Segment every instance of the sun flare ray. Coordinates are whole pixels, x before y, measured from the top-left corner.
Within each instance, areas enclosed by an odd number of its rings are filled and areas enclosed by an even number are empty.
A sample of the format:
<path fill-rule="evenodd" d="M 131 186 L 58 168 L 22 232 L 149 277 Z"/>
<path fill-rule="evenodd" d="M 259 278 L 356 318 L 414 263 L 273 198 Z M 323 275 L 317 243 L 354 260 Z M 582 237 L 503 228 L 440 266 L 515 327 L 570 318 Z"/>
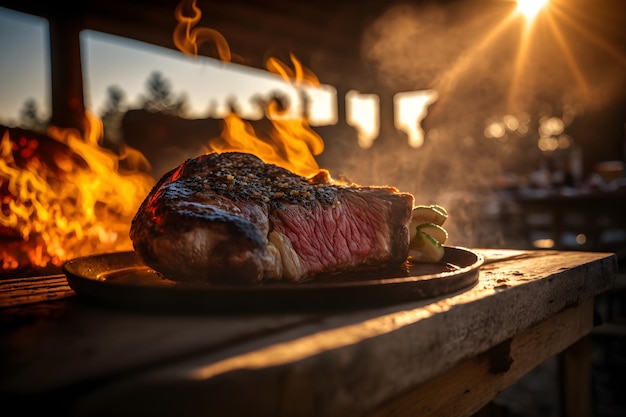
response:
<path fill-rule="evenodd" d="M 522 34 L 518 51 L 513 68 L 513 73 L 511 81 L 511 88 L 508 95 L 508 105 L 511 106 L 518 102 L 519 90 L 521 84 L 521 80 L 524 72 L 524 64 L 526 61 L 529 54 L 532 36 L 531 26 L 526 25 Z"/>
<path fill-rule="evenodd" d="M 554 15 L 561 21 L 568 25 L 579 34 L 583 36 L 595 45 L 611 55 L 614 58 L 619 61 L 621 65 L 626 66 L 626 54 L 624 54 L 622 50 L 615 45 L 609 43 L 588 28 L 595 22 L 590 20 L 588 16 L 576 11 L 575 9 L 568 9 L 567 14 L 563 9 L 554 7 L 553 10 Z M 580 20 L 576 19 L 581 19 L 587 22 L 587 25 L 582 24 Z M 575 18 L 570 15 L 574 13 L 576 14 Z"/>
<path fill-rule="evenodd" d="M 447 95 L 446 92 L 454 89 L 454 88 L 461 79 L 462 74 L 475 62 L 479 59 L 479 55 L 485 51 L 491 45 L 497 41 L 499 37 L 510 25 L 514 18 L 514 14 L 510 14 L 507 18 L 502 21 L 490 31 L 484 35 L 483 39 L 468 51 L 457 59 L 445 73 L 434 88 L 439 94 L 441 107 L 445 107 L 443 104 Z"/>
<path fill-rule="evenodd" d="M 552 16 L 548 16 L 548 22 L 553 34 L 563 53 L 566 62 L 572 74 L 583 92 L 584 97 L 589 98 L 590 93 L 588 84 L 571 50 L 563 36 L 562 30 L 560 29 Z"/>

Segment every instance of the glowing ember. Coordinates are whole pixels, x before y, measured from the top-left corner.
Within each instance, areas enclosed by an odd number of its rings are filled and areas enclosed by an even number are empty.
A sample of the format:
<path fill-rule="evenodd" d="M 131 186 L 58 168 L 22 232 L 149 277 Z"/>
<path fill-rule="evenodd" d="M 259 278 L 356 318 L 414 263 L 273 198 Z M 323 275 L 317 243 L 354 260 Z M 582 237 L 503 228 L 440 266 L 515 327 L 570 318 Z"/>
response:
<path fill-rule="evenodd" d="M 275 164 L 304 176 L 312 176 L 319 172 L 319 167 L 314 157 L 324 151 L 324 143 L 320 136 L 312 130 L 305 116 L 298 117 L 291 115 L 274 99 L 267 104 L 266 115 L 273 127 L 267 136 L 262 137 L 257 134 L 251 124 L 243 120 L 233 112 L 224 119 L 224 128 L 220 137 L 211 139 L 208 144 L 208 150 L 218 152 L 234 151 L 252 153 L 266 162 Z M 197 55 L 200 44 L 208 41 L 214 43 L 219 57 L 222 61 L 230 61 L 231 51 L 222 35 L 210 28 L 196 27 L 201 17 L 201 12 L 194 0 L 183 0 L 176 9 L 175 15 L 179 23 L 173 34 L 175 44 L 184 54 Z M 313 72 L 301 64 L 295 57 L 291 55 L 292 68 L 276 58 L 269 58 L 266 63 L 267 71 L 278 75 L 286 82 L 295 88 L 314 87 L 321 85 Z M 183 9 L 193 11 L 193 16 L 189 17 L 184 15 Z"/>
<path fill-rule="evenodd" d="M 13 270 L 24 267 L 43 267 L 61 264 L 70 258 L 102 252 L 131 249 L 128 231 L 132 217 L 154 182 L 151 177 L 133 168 L 133 164 L 147 164 L 144 158 L 133 149 L 126 149 L 121 157 L 97 144 L 103 131 L 99 119 L 87 114 L 87 133 L 82 137 L 74 130 L 50 127 L 48 136 L 36 139 L 37 135 L 8 130 L 2 133 L 0 144 L 0 239 L 3 243 L 0 249 L 1 271 Z M 128 173 L 120 167 L 120 161 L 129 166 Z"/>

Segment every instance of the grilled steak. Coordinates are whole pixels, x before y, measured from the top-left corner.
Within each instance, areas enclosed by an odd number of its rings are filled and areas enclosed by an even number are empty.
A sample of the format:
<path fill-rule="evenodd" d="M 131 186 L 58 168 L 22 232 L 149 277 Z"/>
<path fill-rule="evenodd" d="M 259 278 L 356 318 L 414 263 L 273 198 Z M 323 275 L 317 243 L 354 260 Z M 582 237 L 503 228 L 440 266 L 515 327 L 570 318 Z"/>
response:
<path fill-rule="evenodd" d="M 413 196 L 390 187 L 367 187 L 334 184 L 326 171 L 322 170 L 313 178 L 304 178 L 276 165 L 266 164 L 254 155 L 236 152 L 212 153 L 188 160 L 162 177 L 148 195 L 133 219 L 130 234 L 135 250 L 146 264 L 170 279 L 219 283 L 255 283 L 272 279 L 283 279 L 296 282 L 307 280 L 321 274 L 400 264 L 407 259 Z"/>

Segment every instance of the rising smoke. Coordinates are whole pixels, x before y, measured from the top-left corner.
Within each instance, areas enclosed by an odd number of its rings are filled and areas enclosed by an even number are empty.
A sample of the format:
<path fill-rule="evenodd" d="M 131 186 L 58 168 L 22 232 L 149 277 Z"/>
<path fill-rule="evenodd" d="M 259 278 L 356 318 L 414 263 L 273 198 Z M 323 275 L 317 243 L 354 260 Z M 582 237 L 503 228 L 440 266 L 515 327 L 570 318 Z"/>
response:
<path fill-rule="evenodd" d="M 378 141 L 371 149 L 352 152 L 342 161 L 341 168 L 346 176 L 361 184 L 390 184 L 414 194 L 421 204 L 437 203 L 450 207 L 452 236 L 457 238 L 456 244 L 497 246 L 507 244 L 505 236 L 485 225 L 489 220 L 488 207 L 493 200 L 497 179 L 511 172 L 524 176 L 534 169 L 542 156 L 537 144 L 539 139 L 538 126 L 543 117 L 561 117 L 569 124 L 584 111 L 600 108 L 622 98 L 626 85 L 626 58 L 611 42 L 589 32 L 594 14 L 579 10 L 558 8 L 526 32 L 526 22 L 514 14 L 514 3 L 499 1 L 458 1 L 452 2 L 401 3 L 391 6 L 368 27 L 362 37 L 362 55 L 364 63 L 375 75 L 378 91 L 395 92 L 433 89 L 438 92 L 439 100 L 431 105 L 421 127 L 426 131 L 425 144 L 417 149 L 407 146 L 402 137 Z M 525 130 L 511 130 L 497 140 L 485 137 L 485 129 L 490 120 L 516 118 Z M 585 2 L 575 2 L 572 7 L 581 6 Z M 577 24 L 575 17 L 586 20 Z"/>

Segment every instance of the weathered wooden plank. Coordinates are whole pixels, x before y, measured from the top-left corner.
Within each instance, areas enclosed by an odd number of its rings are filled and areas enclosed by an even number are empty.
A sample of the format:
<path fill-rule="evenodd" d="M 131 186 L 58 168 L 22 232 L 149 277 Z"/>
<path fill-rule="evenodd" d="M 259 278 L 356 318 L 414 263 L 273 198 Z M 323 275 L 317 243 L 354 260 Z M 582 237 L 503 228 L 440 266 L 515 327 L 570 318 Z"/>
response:
<path fill-rule="evenodd" d="M 0 309 L 4 308 L 36 303 L 56 300 L 77 295 L 69 286 L 65 275 L 52 275 L 47 276 L 0 280 Z"/>
<path fill-rule="evenodd" d="M 162 363 L 230 346 L 315 319 L 314 315 L 305 316 L 291 315 L 238 316 L 167 314 L 157 314 L 110 309 L 105 306 L 86 304 L 79 296 L 53 303 L 55 309 L 39 309 L 40 304 L 27 305 L 12 314 L 13 309 L 1 310 L 0 349 L 3 371 L 0 375 L 0 393 L 7 392 L 19 395 L 36 394 L 102 378 L 114 378 L 130 371 L 158 365 Z"/>

